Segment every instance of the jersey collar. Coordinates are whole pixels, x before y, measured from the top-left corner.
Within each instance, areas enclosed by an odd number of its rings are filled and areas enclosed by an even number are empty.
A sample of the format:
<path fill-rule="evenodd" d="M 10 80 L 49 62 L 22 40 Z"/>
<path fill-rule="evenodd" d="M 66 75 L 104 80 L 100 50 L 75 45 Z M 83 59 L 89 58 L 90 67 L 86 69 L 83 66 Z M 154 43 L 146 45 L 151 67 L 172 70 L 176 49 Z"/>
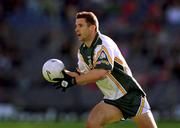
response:
<path fill-rule="evenodd" d="M 94 47 L 97 43 L 99 38 L 99 36 L 98 32 L 97 32 L 93 41 L 91 44 L 91 46 L 89 47 L 86 46 L 84 42 L 84 47 L 90 48 Z"/>

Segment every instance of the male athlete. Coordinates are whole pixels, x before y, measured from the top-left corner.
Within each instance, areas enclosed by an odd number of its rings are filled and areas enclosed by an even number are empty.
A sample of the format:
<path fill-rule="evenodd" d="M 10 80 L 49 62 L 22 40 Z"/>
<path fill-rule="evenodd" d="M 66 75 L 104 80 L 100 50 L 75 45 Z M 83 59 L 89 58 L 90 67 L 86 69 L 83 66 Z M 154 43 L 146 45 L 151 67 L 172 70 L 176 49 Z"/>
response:
<path fill-rule="evenodd" d="M 103 128 L 105 125 L 128 118 L 133 120 L 139 128 L 157 128 L 156 123 L 154 119 L 147 100 L 145 93 L 137 82 L 132 75 L 131 71 L 121 53 L 114 41 L 109 37 L 104 35 L 99 32 L 99 24 L 96 16 L 91 12 L 80 12 L 76 14 L 76 26 L 75 31 L 79 39 L 82 43 L 79 49 L 78 54 L 78 72 L 63 71 L 64 78 L 55 78 L 56 83 L 55 86 L 64 90 L 75 85 L 84 85 L 95 82 L 104 95 L 103 100 L 94 107 L 90 113 L 87 122 L 86 128 Z"/>

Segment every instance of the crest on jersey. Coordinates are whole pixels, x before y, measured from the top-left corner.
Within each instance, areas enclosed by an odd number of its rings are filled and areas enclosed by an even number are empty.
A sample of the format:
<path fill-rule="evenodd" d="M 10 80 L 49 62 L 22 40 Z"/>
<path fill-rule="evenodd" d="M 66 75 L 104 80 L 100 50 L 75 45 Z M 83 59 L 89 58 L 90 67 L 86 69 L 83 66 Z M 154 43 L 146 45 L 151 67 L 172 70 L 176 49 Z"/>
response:
<path fill-rule="evenodd" d="M 107 59 L 107 56 L 105 52 L 103 51 L 102 51 L 99 57 L 99 59 Z"/>
<path fill-rule="evenodd" d="M 101 51 L 101 52 L 97 60 L 96 64 L 104 64 L 109 65 L 109 63 L 108 58 L 105 52 L 106 51 Z"/>

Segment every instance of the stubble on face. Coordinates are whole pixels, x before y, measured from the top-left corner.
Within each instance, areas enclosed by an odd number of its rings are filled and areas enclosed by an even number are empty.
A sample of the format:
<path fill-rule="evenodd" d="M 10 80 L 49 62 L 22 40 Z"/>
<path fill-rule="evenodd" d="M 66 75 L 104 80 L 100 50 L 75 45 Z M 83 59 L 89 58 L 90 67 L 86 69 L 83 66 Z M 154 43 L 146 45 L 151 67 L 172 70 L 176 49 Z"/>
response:
<path fill-rule="evenodd" d="M 89 34 L 89 27 L 85 20 L 86 19 L 80 18 L 78 19 L 76 19 L 76 27 L 75 31 L 77 36 L 80 41 L 85 42 L 88 40 Z"/>

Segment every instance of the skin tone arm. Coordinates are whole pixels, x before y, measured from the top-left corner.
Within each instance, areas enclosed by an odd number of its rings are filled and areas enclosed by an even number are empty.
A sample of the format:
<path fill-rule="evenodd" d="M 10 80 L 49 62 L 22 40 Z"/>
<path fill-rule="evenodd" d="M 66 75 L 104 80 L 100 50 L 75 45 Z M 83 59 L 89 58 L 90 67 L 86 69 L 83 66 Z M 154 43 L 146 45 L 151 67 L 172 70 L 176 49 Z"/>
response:
<path fill-rule="evenodd" d="M 67 70 L 65 71 L 67 74 L 76 78 L 76 81 L 78 85 L 82 85 L 91 83 L 95 82 L 100 79 L 101 79 L 106 76 L 106 75 L 108 72 L 107 70 L 101 69 L 92 69 L 94 70 L 90 70 L 87 74 L 83 74 L 79 75 L 79 74 L 75 72 L 71 72 Z"/>

